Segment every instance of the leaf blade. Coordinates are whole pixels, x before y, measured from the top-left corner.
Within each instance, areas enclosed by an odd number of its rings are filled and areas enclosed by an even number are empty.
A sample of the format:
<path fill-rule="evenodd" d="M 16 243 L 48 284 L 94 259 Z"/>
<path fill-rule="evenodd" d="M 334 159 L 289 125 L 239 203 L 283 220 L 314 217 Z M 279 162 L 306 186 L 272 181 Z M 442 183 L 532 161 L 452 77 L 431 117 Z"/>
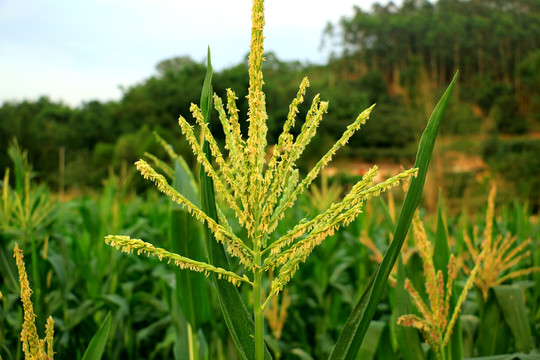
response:
<path fill-rule="evenodd" d="M 442 117 L 444 113 L 457 78 L 457 72 L 452 81 L 434 110 L 430 118 L 420 141 L 415 167 L 419 169 L 417 177 L 412 179 L 396 227 L 393 240 L 384 257 L 374 274 L 374 278 L 366 288 L 357 305 L 351 314 L 330 356 L 331 360 L 346 359 L 351 360 L 355 359 L 370 322 L 374 314 L 379 300 L 385 287 L 392 268 L 396 261 L 408 231 L 414 213 L 420 201 L 431 156 Z"/>
<path fill-rule="evenodd" d="M 204 274 L 175 268 L 176 286 L 175 298 L 178 303 L 185 317 L 194 329 L 199 329 L 202 324 L 210 320 L 210 305 L 206 287 L 206 278 Z M 198 222 L 184 209 L 179 205 L 172 203 L 169 213 L 169 236 L 173 252 L 184 255 L 192 259 L 200 261 L 204 261 L 204 245 Z M 173 184 L 174 188 L 179 191 L 183 189 L 188 199 L 197 200 L 198 194 L 196 189 L 192 188 L 190 181 L 189 176 L 177 161 L 176 163 Z"/>
<path fill-rule="evenodd" d="M 96 333 L 92 338 L 83 356 L 82 360 L 100 360 L 102 357 L 108 337 L 110 332 L 111 324 L 111 313 L 109 312 L 106 317 L 104 321 Z"/>

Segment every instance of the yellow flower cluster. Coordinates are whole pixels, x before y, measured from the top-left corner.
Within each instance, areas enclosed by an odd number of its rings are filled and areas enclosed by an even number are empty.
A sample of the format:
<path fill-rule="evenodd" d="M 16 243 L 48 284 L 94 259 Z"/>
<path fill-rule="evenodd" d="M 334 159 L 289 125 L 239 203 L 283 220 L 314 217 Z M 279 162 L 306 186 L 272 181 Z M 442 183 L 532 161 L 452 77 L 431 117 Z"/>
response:
<path fill-rule="evenodd" d="M 24 316 L 24 320 L 22 325 L 21 340 L 24 354 L 27 360 L 34 360 L 53 359 L 53 348 L 54 323 L 51 317 L 47 319 L 45 335 L 45 339 L 39 339 L 35 322 L 35 315 L 33 311 L 33 306 L 30 298 L 32 292 L 29 285 L 22 251 L 16 243 L 14 251 L 14 256 L 16 260 L 19 276 L 19 280 L 21 287 L 21 300 L 23 304 Z"/>
<path fill-rule="evenodd" d="M 398 320 L 399 325 L 416 327 L 435 351 L 439 359 L 443 350 L 448 343 L 462 305 L 466 298 L 468 292 L 473 285 L 479 269 L 478 263 L 473 269 L 454 307 L 450 312 L 449 306 L 454 283 L 457 276 L 456 258 L 451 254 L 447 268 L 447 278 L 445 283 L 443 272 L 436 270 L 433 260 L 433 248 L 431 243 L 428 239 L 423 225 L 416 212 L 413 222 L 414 226 L 414 241 L 421 257 L 426 281 L 425 285 L 429 303 L 426 303 L 412 284 L 409 279 L 405 279 L 405 288 L 409 293 L 414 304 L 422 316 L 409 314 L 401 316 Z M 478 256 L 479 263 L 484 259 L 485 251 Z"/>
<path fill-rule="evenodd" d="M 370 117 L 373 106 L 363 111 L 305 177 L 301 179 L 296 163 L 313 138 L 329 106 L 328 102 L 321 100 L 319 95 L 315 96 L 305 118 L 299 134 L 295 137 L 292 132 L 309 83 L 307 78 L 303 78 L 296 96 L 290 105 L 288 114 L 277 142 L 267 161 L 267 117 L 262 73 L 264 12 L 262 0 L 253 0 L 251 50 L 249 57 L 249 81 L 247 121 L 249 125 L 246 139 L 241 131 L 235 93 L 228 88 L 225 110 L 224 101 L 217 95 L 213 95 L 213 102 L 225 135 L 225 153 L 220 149 L 207 124 L 202 111 L 197 105 L 192 104 L 190 110 L 203 140 L 208 144 L 212 159 L 207 158 L 191 124 L 183 117 L 179 116 L 179 124 L 182 131 L 202 168 L 213 181 L 217 194 L 234 213 L 240 225 L 246 230 L 247 238 L 242 240 L 234 234 L 218 206 L 219 222 L 213 219 L 169 185 L 165 177 L 157 172 L 142 159 L 136 163 L 138 169 L 145 178 L 151 180 L 159 190 L 184 207 L 197 219 L 208 227 L 230 255 L 237 258 L 244 267 L 252 272 L 254 287 L 260 291 L 261 272 L 276 270 L 277 277 L 272 281 L 269 295 L 264 304 L 274 295 L 278 293 L 292 277 L 299 266 L 315 248 L 342 226 L 346 226 L 360 214 L 365 201 L 415 175 L 418 169 L 410 169 L 379 184 L 372 185 L 378 168 L 373 168 L 351 190 L 340 203 L 334 204 L 313 219 L 303 221 L 273 243 L 268 243 L 284 214 L 308 188 L 336 153 Z M 106 241 L 126 252 L 135 249 L 161 257 L 175 260 L 177 265 L 197 271 L 216 272 L 231 281 L 252 282 L 222 269 L 174 255 L 142 241 L 118 236 L 109 236 Z M 154 161 L 159 167 L 168 171 L 160 162 Z M 171 155 L 173 159 L 179 156 Z"/>
<path fill-rule="evenodd" d="M 485 258 L 480 267 L 475 283 L 482 292 L 484 298 L 487 299 L 491 287 L 504 283 L 507 280 L 540 271 L 540 267 L 532 267 L 511 271 L 511 269 L 521 261 L 529 256 L 530 252 L 525 250 L 530 243 L 530 238 L 518 244 L 517 240 L 517 236 L 511 236 L 508 232 L 507 236 L 499 235 L 494 239 L 493 232 L 493 228 L 496 191 L 496 186 L 492 184 L 488 200 L 488 207 L 486 215 L 486 226 L 483 233 L 483 237 L 481 242 L 477 242 L 482 250 L 486 253 Z M 479 251 L 465 231 L 464 236 L 465 242 L 475 264 L 479 263 Z M 465 265 L 465 269 L 468 273 L 470 271 Z"/>

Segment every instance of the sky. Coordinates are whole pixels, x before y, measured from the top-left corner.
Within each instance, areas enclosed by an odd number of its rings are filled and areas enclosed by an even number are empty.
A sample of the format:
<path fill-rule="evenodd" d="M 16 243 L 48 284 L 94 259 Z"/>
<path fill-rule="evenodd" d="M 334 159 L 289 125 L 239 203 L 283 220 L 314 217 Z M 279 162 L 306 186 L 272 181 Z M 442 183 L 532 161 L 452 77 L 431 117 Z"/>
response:
<path fill-rule="evenodd" d="M 93 100 L 105 101 L 121 99 L 122 88 L 134 85 L 155 74 L 155 65 L 164 59 L 187 55 L 196 61 L 204 61 L 208 45 L 211 49 L 213 66 L 217 71 L 240 63 L 249 51 L 250 31 L 251 1 L 245 0 L 20 0 L 1 0 L 0 5 L 0 104 L 9 101 L 35 100 L 44 95 L 72 106 Z M 296 60 L 313 63 L 325 63 L 329 52 L 320 49 L 322 34 L 328 22 L 336 23 L 341 17 L 353 15 L 354 5 L 369 11 L 374 0 L 266 0 L 265 50 L 274 52 L 280 60 Z"/>

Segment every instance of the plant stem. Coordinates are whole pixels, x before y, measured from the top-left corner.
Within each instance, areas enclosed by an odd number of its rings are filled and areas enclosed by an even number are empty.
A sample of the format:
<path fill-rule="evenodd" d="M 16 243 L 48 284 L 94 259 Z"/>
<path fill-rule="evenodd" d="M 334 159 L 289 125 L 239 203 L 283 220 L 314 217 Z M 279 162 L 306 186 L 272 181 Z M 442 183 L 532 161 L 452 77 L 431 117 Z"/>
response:
<path fill-rule="evenodd" d="M 440 342 L 439 345 L 439 350 L 440 360 L 446 360 L 446 354 L 447 348 L 444 346 L 442 342 Z"/>
<path fill-rule="evenodd" d="M 255 254 L 254 283 L 253 292 L 253 303 L 255 326 L 255 360 L 264 360 L 264 321 L 261 297 L 262 293 L 261 290 L 261 256 L 260 251 L 256 251 Z"/>
<path fill-rule="evenodd" d="M 192 360 L 199 360 L 198 345 L 197 335 L 197 331 L 193 328 L 189 322 L 187 322 L 188 341 L 189 345 L 189 359 Z"/>

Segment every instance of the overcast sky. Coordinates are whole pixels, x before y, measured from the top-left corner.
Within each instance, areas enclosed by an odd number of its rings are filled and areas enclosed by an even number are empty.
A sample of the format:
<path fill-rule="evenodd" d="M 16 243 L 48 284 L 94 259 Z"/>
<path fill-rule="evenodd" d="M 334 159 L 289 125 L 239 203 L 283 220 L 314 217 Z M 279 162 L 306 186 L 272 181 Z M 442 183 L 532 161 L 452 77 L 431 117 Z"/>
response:
<path fill-rule="evenodd" d="M 34 100 L 41 95 L 76 106 L 83 102 L 95 99 L 102 101 L 119 99 L 121 95 L 120 86 L 128 87 L 142 81 L 152 75 L 158 62 L 171 57 L 188 55 L 197 61 L 205 60 L 207 45 L 211 48 L 213 66 L 218 70 L 238 64 L 249 51 L 251 1 L 245 0 L 26 0 L 0 0 L 0 102 L 25 99 Z M 355 5 L 367 10 L 375 0 L 266 0 L 265 51 L 275 51 L 279 59 L 321 63 L 327 59 L 327 52 L 320 52 L 321 35 L 328 21 L 335 22 L 342 16 L 351 16 Z"/>

